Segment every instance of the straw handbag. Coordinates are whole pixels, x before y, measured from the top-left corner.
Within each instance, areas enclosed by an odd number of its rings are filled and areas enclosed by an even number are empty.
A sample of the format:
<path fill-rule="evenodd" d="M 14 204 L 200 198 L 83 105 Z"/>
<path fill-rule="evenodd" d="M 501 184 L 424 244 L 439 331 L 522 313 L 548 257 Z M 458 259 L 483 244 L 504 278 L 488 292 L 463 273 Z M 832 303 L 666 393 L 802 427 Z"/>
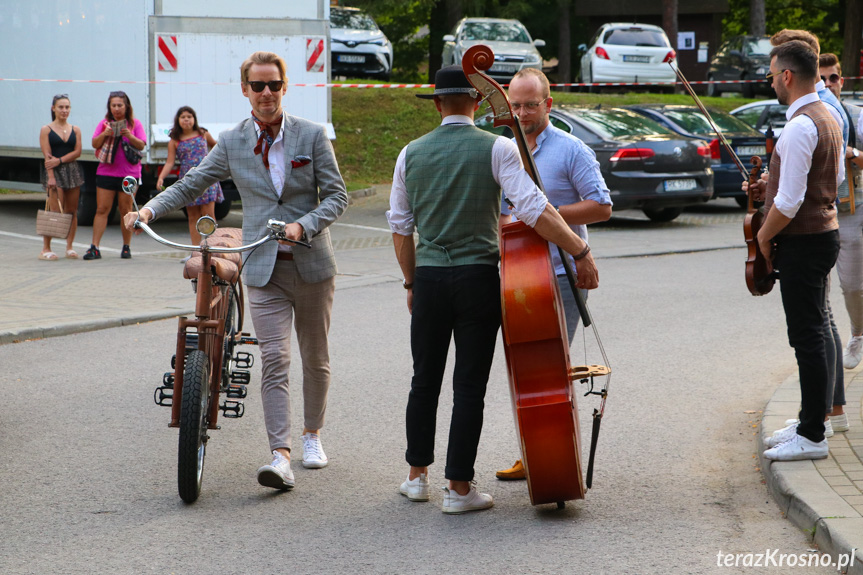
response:
<path fill-rule="evenodd" d="M 61 212 L 56 212 L 48 211 L 48 199 L 46 198 L 45 210 L 37 210 L 36 231 L 38 235 L 46 236 L 55 238 L 66 239 L 69 233 L 73 218 L 73 214 L 69 213 L 63 213 L 62 203 L 60 207 Z"/>

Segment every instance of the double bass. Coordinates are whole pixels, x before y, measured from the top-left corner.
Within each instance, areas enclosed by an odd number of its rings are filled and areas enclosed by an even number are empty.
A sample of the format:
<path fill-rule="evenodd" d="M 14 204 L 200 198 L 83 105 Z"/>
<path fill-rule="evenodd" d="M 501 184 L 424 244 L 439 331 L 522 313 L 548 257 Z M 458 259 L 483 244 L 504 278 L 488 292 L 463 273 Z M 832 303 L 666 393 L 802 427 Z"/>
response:
<path fill-rule="evenodd" d="M 610 369 L 603 350 L 604 365 L 570 366 L 569 345 L 560 291 L 549 253 L 549 244 L 522 221 L 503 225 L 501 232 L 501 285 L 502 327 L 513 410 L 520 441 L 530 498 L 532 505 L 555 503 L 561 508 L 566 500 L 583 499 L 592 482 L 593 463 L 602 412 L 594 410 L 593 434 L 586 482 L 581 461 L 581 444 L 577 403 L 572 383 L 575 379 L 592 385 L 587 394 L 601 395 L 603 413 Z M 542 184 L 521 127 L 502 88 L 484 73 L 494 62 L 493 51 L 486 46 L 476 44 L 464 54 L 462 66 L 468 80 L 492 106 L 495 126 L 507 126 L 513 131 L 524 166 L 540 189 Z M 589 312 L 577 289 L 568 258 L 561 250 L 561 259 L 567 267 L 567 275 L 585 327 L 593 324 Z M 593 391 L 594 378 L 605 376 L 605 387 L 600 391 Z"/>

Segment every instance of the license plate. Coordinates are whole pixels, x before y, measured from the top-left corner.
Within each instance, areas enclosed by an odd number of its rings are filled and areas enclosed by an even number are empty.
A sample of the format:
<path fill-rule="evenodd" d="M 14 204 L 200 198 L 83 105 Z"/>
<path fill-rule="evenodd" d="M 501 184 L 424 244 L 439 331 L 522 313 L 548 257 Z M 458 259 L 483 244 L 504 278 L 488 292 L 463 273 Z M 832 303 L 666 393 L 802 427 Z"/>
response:
<path fill-rule="evenodd" d="M 692 190 L 697 188 L 697 184 L 695 179 L 680 179 L 676 180 L 668 180 L 664 182 L 664 187 L 665 191 L 685 191 Z"/>
<path fill-rule="evenodd" d="M 742 156 L 756 156 L 754 155 L 762 156 L 766 155 L 766 146 L 759 146 L 741 146 L 737 148 L 737 155 Z"/>
<path fill-rule="evenodd" d="M 645 63 L 649 63 L 651 60 L 650 56 L 630 55 L 623 55 L 623 61 L 626 62 Z"/>
<path fill-rule="evenodd" d="M 365 63 L 365 56 L 361 55 L 337 55 L 337 61 L 341 63 Z"/>
<path fill-rule="evenodd" d="M 518 68 L 517 65 L 507 64 L 493 64 L 489 70 L 490 72 L 495 73 L 512 73 L 516 72 Z"/>

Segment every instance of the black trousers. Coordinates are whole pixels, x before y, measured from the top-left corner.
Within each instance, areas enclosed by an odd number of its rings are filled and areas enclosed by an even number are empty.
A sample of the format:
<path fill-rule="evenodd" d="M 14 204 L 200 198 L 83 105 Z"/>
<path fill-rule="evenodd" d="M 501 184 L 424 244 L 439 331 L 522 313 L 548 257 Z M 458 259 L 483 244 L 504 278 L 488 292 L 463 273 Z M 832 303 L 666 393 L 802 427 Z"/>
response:
<path fill-rule="evenodd" d="M 483 422 L 484 397 L 501 320 L 500 301 L 500 281 L 497 267 L 488 265 L 466 265 L 451 267 L 419 266 L 415 273 L 411 328 L 411 344 L 414 370 L 406 413 L 407 448 L 406 459 L 410 466 L 423 467 L 433 464 L 437 407 L 451 339 L 455 340 L 455 362 L 453 380 L 453 410 L 451 419 L 445 473 L 447 480 L 470 481 L 474 476 L 474 465 Z"/>
<path fill-rule="evenodd" d="M 827 387 L 832 385 L 830 364 L 836 359 L 827 356 L 826 337 L 832 338 L 825 315 L 828 275 L 836 261 L 839 249 L 838 230 L 825 233 L 806 235 L 778 236 L 774 263 L 780 274 L 780 289 L 785 313 L 789 344 L 794 348 L 798 366 L 801 394 L 800 424 L 797 429 L 798 434 L 818 443 L 824 439 L 824 418 L 827 411 Z"/>

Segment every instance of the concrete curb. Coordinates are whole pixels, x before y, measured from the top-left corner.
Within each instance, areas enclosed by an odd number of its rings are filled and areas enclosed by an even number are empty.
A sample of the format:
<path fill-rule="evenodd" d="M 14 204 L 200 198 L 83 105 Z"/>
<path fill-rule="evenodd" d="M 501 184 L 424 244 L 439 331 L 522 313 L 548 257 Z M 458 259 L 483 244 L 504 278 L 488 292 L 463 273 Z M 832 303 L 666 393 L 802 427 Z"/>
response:
<path fill-rule="evenodd" d="M 811 536 L 821 552 L 830 555 L 835 563 L 840 555 L 855 554 L 854 561 L 844 573 L 863 575 L 863 515 L 846 501 L 829 481 L 828 476 L 841 477 L 845 474 L 838 466 L 834 470 L 832 460 L 776 462 L 767 459 L 763 456 L 765 435 L 783 427 L 786 419 L 796 418 L 799 405 L 799 379 L 795 373 L 782 383 L 766 406 L 759 426 L 756 444 L 760 466 L 769 491 L 789 520 Z M 860 405 L 861 397 L 847 397 L 848 406 Z M 848 371 L 845 375 L 857 379 L 857 373 Z M 836 434 L 837 442 L 841 439 L 843 434 Z M 835 449 L 831 438 L 831 452 Z"/>

